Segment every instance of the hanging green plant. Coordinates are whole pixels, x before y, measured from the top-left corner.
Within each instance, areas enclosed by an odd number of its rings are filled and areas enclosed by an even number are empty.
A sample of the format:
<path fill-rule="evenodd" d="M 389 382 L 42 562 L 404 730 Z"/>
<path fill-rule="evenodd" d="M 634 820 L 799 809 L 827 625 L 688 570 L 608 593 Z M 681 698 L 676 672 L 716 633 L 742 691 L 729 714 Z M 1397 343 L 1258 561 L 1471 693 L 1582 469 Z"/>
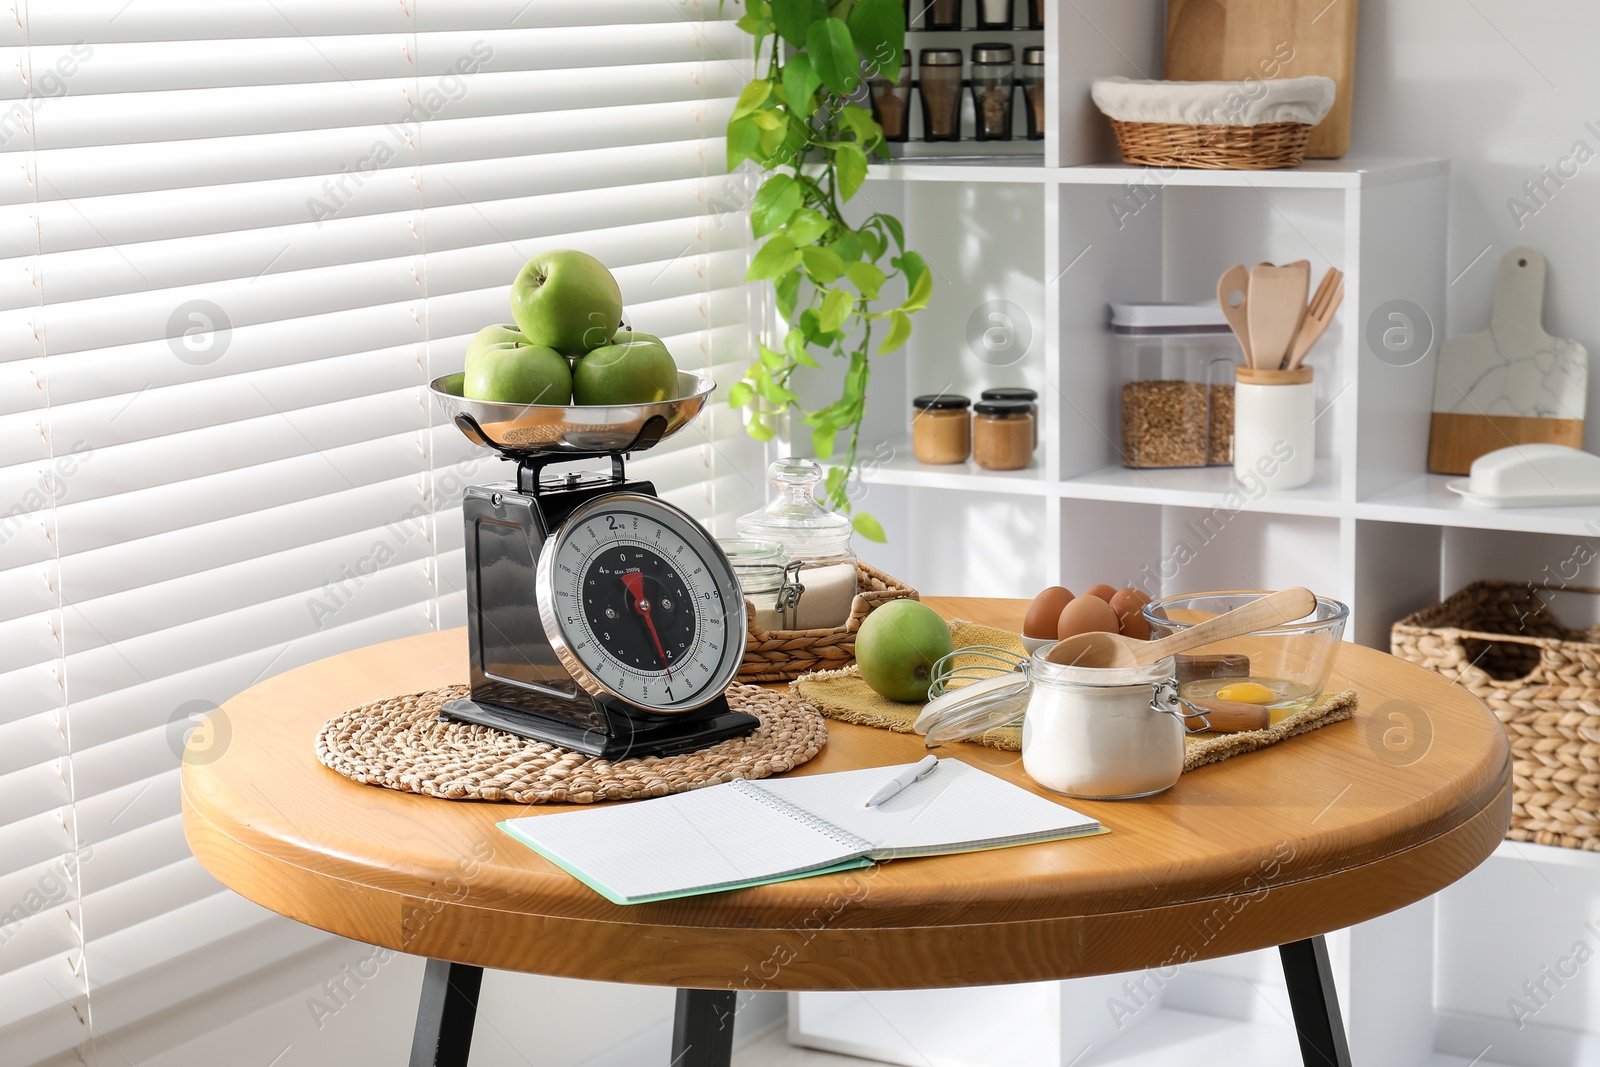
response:
<path fill-rule="evenodd" d="M 750 409 L 747 432 L 760 441 L 773 439 L 781 419 L 793 411 L 810 430 L 815 455 L 830 463 L 825 480 L 825 502 L 845 514 L 853 512 L 849 490 L 856 467 L 872 359 L 903 347 L 912 332 L 911 316 L 927 305 L 933 285 L 924 259 L 906 248 L 903 225 L 892 215 L 873 211 L 853 227 L 841 211 L 864 184 L 870 154 L 886 156 L 883 132 L 869 109 L 851 101 L 861 87 L 863 68 L 894 81 L 903 62 L 906 25 L 902 0 L 752 0 L 737 25 L 752 37 L 757 71 L 766 70 L 743 89 L 727 126 L 727 164 L 730 171 L 749 159 L 768 173 L 751 203 L 753 236 L 762 240 L 746 279 L 771 281 L 777 310 L 789 327 L 783 337 L 762 338 L 760 358 L 729 391 L 730 405 Z M 839 399 L 808 410 L 792 387 L 805 369 L 821 369 L 814 350 L 846 363 Z M 885 540 L 880 522 L 862 511 L 851 516 L 855 530 L 873 541 Z M 904 278 L 904 300 L 884 298 L 884 289 L 896 278 Z"/>

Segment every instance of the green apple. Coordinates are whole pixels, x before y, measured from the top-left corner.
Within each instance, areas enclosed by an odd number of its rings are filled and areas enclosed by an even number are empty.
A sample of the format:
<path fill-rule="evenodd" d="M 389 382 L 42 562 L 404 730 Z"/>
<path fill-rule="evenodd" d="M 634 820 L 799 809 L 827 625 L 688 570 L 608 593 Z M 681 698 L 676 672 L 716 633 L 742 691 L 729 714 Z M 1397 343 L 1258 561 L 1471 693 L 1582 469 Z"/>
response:
<path fill-rule="evenodd" d="M 655 340 L 635 340 L 598 348 L 578 360 L 573 377 L 574 402 L 580 405 L 624 405 L 676 399 L 678 395 L 678 374 L 676 364 L 664 345 Z"/>
<path fill-rule="evenodd" d="M 464 367 L 463 396 L 477 400 L 521 404 L 568 405 L 572 396 L 572 373 L 568 359 L 552 348 L 519 340 L 496 340 L 497 331 L 505 331 L 505 326 L 490 326 L 481 331 L 469 344 Z"/>
<path fill-rule="evenodd" d="M 503 323 L 485 327 L 476 333 L 469 342 L 465 353 L 469 360 L 474 353 L 491 345 L 507 343 L 528 344 L 528 340 L 514 324 Z"/>
<path fill-rule="evenodd" d="M 880 605 L 867 615 L 856 636 L 855 653 L 861 677 L 875 692 L 889 699 L 902 702 L 924 702 L 927 698 L 933 666 L 937 660 L 953 651 L 952 635 L 948 625 L 937 613 L 917 600 L 897 599 Z"/>
<path fill-rule="evenodd" d="M 538 254 L 521 269 L 512 284 L 510 299 L 513 319 L 530 343 L 548 346 L 570 356 L 578 356 L 609 343 L 621 320 L 622 300 L 619 286 L 609 270 L 597 258 L 577 250 L 561 249 Z"/>
<path fill-rule="evenodd" d="M 632 341 L 650 341 L 659 344 L 664 344 L 659 336 L 652 334 L 634 330 L 629 327 L 625 326 L 617 330 L 611 339 L 610 344 L 620 344 Z"/>

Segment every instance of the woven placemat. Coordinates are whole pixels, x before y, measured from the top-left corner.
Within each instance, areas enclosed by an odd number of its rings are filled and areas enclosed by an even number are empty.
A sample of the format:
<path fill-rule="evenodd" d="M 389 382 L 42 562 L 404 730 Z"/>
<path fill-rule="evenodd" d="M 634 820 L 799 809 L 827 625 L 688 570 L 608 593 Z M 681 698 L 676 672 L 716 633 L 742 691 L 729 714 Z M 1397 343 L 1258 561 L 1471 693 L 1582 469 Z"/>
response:
<path fill-rule="evenodd" d="M 910 734 L 923 705 L 890 701 L 871 690 L 853 667 L 806 675 L 790 684 L 791 691 L 830 719 Z M 1186 739 L 1185 770 L 1221 761 L 1351 717 L 1357 705 L 1357 692 L 1353 690 L 1325 695 L 1312 705 L 1265 729 L 1229 734 L 1189 735 Z M 1009 751 L 1021 751 L 1021 727 L 1009 726 L 990 730 L 967 742 Z"/>
<path fill-rule="evenodd" d="M 437 720 L 441 705 L 469 694 L 469 686 L 459 685 L 388 698 L 353 708 L 326 723 L 316 738 L 317 759 L 326 767 L 356 782 L 447 799 L 549 803 L 584 803 L 661 796 L 741 778 L 755 779 L 788 771 L 812 759 L 826 742 L 826 724 L 818 711 L 790 695 L 736 683 L 726 692 L 731 708 L 756 716 L 761 724 L 751 735 L 728 739 L 696 752 L 610 761 L 574 752 L 550 743 L 533 741 L 480 725 Z"/>
<path fill-rule="evenodd" d="M 912 725 L 922 706 L 893 701 L 876 693 L 861 679 L 857 666 L 852 664 L 838 669 L 810 672 L 790 683 L 790 690 L 830 718 L 854 724 L 886 729 L 895 732 L 913 732 Z M 956 619 L 949 621 L 954 647 L 959 649 L 981 646 L 997 647 L 1025 656 L 1020 637 L 1014 633 L 982 624 Z M 1013 751 L 1020 750 L 1020 727 L 1000 727 L 971 739 L 972 743 Z M 971 666 L 993 667 L 996 662 L 987 656 L 977 654 L 957 657 L 953 662 L 954 669 Z"/>

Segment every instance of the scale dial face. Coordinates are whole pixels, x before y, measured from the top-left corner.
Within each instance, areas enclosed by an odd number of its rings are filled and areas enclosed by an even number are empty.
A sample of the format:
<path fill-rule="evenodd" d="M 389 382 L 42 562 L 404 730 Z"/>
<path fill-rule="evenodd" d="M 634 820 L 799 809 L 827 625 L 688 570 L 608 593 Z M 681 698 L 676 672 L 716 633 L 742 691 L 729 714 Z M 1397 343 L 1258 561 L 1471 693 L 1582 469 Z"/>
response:
<path fill-rule="evenodd" d="M 683 511 L 656 498 L 632 493 L 615 493 L 581 504 L 545 545 L 537 566 L 539 614 L 558 658 L 580 685 L 595 696 L 616 698 L 655 712 L 681 712 L 696 709 L 722 693 L 737 673 L 744 651 L 746 624 L 743 596 L 730 564 L 709 533 Z"/>

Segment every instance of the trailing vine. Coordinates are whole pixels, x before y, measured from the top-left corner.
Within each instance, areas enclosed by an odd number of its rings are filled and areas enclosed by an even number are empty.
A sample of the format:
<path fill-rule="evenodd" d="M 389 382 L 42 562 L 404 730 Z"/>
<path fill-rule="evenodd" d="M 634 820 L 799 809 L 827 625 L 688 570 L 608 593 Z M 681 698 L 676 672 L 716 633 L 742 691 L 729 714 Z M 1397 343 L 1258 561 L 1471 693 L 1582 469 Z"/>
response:
<path fill-rule="evenodd" d="M 730 405 L 751 410 L 746 429 L 756 440 L 772 440 L 784 415 L 797 412 L 818 458 L 830 462 L 824 485 L 825 503 L 846 514 L 853 512 L 849 491 L 856 468 L 872 359 L 902 347 L 913 332 L 911 316 L 927 305 L 933 285 L 924 259 L 906 246 L 902 222 L 890 215 L 875 211 L 853 226 L 842 211 L 865 182 L 870 154 L 885 155 L 883 130 L 860 99 L 864 72 L 895 80 L 904 58 L 905 20 L 903 0 L 750 0 L 737 25 L 752 37 L 756 69 L 765 73 L 744 86 L 727 126 L 727 165 L 730 172 L 749 159 L 767 173 L 751 204 L 751 231 L 762 242 L 745 277 L 772 282 L 777 310 L 789 327 L 782 337 L 762 338 L 758 359 L 729 391 Z M 821 366 L 813 350 L 845 363 L 841 396 L 819 408 L 807 409 L 794 389 L 797 377 Z M 863 512 L 852 515 L 853 529 L 871 540 L 885 540 L 880 522 Z M 887 283 L 904 280 L 904 300 L 883 297 Z M 874 326 L 884 327 L 874 348 Z"/>

